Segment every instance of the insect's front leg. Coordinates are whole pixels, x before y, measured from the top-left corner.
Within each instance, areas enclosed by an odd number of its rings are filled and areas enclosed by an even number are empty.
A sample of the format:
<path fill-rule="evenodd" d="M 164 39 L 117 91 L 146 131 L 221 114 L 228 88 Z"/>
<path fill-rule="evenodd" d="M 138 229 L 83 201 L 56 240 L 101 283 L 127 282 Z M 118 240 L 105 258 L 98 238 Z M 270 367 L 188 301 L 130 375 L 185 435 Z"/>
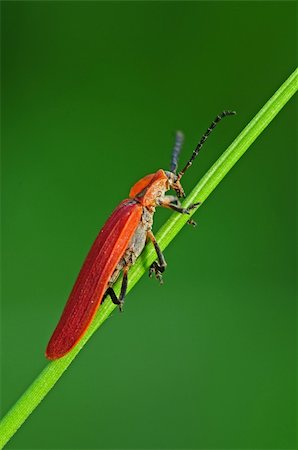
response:
<path fill-rule="evenodd" d="M 111 286 L 107 288 L 102 301 L 104 301 L 107 296 L 111 296 L 110 297 L 113 303 L 119 306 L 119 310 L 123 312 L 123 308 L 128 282 L 128 271 L 129 267 L 130 266 L 126 265 L 123 270 L 123 275 L 121 289 L 120 293 L 119 298 L 117 296 L 114 290 Z"/>
<path fill-rule="evenodd" d="M 179 200 L 176 196 L 168 195 L 170 196 L 165 196 L 162 201 L 159 202 L 160 206 L 171 209 L 181 214 L 190 214 L 190 211 L 194 209 L 202 203 L 200 202 L 194 203 L 190 205 L 186 208 L 183 208 Z M 194 220 L 190 219 L 186 222 L 189 224 L 196 226 L 196 222 Z"/>
<path fill-rule="evenodd" d="M 158 262 L 154 261 L 151 265 L 149 271 L 149 277 L 152 277 L 153 275 L 154 274 L 158 281 L 162 284 L 163 282 L 162 274 L 165 270 L 167 266 L 167 264 L 165 260 L 165 258 L 151 230 L 150 229 L 147 233 L 148 238 L 151 240 L 155 248 L 157 255 Z"/>

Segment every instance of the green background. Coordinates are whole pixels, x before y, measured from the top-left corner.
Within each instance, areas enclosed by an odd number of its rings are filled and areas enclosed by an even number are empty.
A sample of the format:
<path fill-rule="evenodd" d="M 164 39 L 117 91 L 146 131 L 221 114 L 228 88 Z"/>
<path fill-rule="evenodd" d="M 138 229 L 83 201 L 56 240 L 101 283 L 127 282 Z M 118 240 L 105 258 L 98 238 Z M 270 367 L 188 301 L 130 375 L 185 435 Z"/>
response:
<path fill-rule="evenodd" d="M 2 2 L 2 99 L 3 164 L 2 215 L 3 251 L 2 344 L 2 413 L 6 412 L 46 364 L 43 352 L 90 245 L 109 214 L 137 179 L 159 168 L 168 168 L 174 129 L 184 129 L 186 141 L 181 159 L 184 163 L 203 132 L 217 113 L 224 109 L 237 109 L 238 116 L 224 119 L 183 181 L 187 193 L 293 70 L 295 63 L 295 4 L 287 2 L 148 2 Z M 7 446 L 16 449 L 295 449 L 295 348 L 294 249 L 295 235 L 294 212 L 295 112 L 293 99 L 281 112 L 196 214 L 198 228 L 185 227 L 165 253 L 168 263 L 164 287 L 145 276 L 128 296 L 124 314 L 114 313 L 89 342 L 74 363 Z M 169 211 L 156 212 L 155 231 L 168 218 Z"/>

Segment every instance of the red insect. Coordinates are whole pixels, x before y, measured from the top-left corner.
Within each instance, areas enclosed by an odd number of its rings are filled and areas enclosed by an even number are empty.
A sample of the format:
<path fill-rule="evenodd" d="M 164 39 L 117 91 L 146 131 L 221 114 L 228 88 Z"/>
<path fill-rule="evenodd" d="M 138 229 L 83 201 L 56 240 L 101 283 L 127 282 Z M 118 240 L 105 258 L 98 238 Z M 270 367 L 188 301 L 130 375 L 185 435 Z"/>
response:
<path fill-rule="evenodd" d="M 113 302 L 122 310 L 128 282 L 128 271 L 142 251 L 148 238 L 153 242 L 157 255 L 157 261 L 153 262 L 149 272 L 150 276 L 155 275 L 161 282 L 163 273 L 166 267 L 166 262 L 162 252 L 151 230 L 156 206 L 161 206 L 172 209 L 181 214 L 187 214 L 200 203 L 195 203 L 186 208 L 181 207 L 179 199 L 185 196 L 180 180 L 195 158 L 209 135 L 223 117 L 235 114 L 235 111 L 224 111 L 217 116 L 201 139 L 185 167 L 177 174 L 178 157 L 183 143 L 183 136 L 182 132 L 177 132 L 175 144 L 172 155 L 170 171 L 159 170 L 155 173 L 146 176 L 140 180 L 131 188 L 128 199 L 124 200 L 114 211 L 99 233 L 88 254 L 69 297 L 59 322 L 48 344 L 46 351 L 47 358 L 51 360 L 61 358 L 70 351 L 83 336 L 103 300 L 109 295 Z M 122 271 L 122 285 L 119 297 L 115 294 L 112 286 Z M 172 195 L 166 196 L 165 192 L 171 189 L 175 190 L 177 196 Z"/>

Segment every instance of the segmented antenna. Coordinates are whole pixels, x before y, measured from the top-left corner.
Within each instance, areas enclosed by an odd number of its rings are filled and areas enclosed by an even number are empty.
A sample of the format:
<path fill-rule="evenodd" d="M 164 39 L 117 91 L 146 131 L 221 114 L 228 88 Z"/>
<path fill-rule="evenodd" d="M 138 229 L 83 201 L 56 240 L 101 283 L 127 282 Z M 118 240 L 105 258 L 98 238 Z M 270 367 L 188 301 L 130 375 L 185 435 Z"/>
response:
<path fill-rule="evenodd" d="M 202 137 L 192 154 L 191 157 L 185 166 L 178 174 L 178 180 L 180 180 L 187 170 L 192 164 L 194 160 L 197 156 L 203 145 L 213 130 L 222 119 L 227 116 L 234 115 L 237 113 L 234 111 L 230 111 L 226 110 L 228 111 L 224 111 L 216 117 Z"/>
<path fill-rule="evenodd" d="M 176 173 L 178 165 L 178 160 L 179 156 L 184 140 L 184 135 L 181 131 L 177 131 L 175 137 L 175 141 L 171 159 L 170 170 L 172 173 Z"/>

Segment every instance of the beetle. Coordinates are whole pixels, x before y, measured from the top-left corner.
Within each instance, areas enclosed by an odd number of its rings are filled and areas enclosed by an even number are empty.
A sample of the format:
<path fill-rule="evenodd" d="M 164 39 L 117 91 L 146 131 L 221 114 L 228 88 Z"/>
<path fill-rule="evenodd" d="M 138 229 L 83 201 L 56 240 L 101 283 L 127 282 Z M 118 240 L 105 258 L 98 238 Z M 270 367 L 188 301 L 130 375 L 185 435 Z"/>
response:
<path fill-rule="evenodd" d="M 184 168 L 177 175 L 178 159 L 184 139 L 182 132 L 177 132 L 169 172 L 161 169 L 154 173 L 147 175 L 134 184 L 129 193 L 129 198 L 121 202 L 111 215 L 97 236 L 87 256 L 74 285 L 60 319 L 47 346 L 46 357 L 51 360 L 60 358 L 67 354 L 77 343 L 85 333 L 100 305 L 108 295 L 122 312 L 128 281 L 128 274 L 129 270 L 143 250 L 147 239 L 151 240 L 155 248 L 158 261 L 154 261 L 149 270 L 150 278 L 154 275 L 161 283 L 163 273 L 167 265 L 163 254 L 152 232 L 153 218 L 157 206 L 169 208 L 181 214 L 188 214 L 201 203 L 192 204 L 186 208 L 182 207 L 179 199 L 185 195 L 181 182 L 181 178 L 192 164 L 209 135 L 223 117 L 235 115 L 235 111 L 224 111 L 216 117 L 202 137 Z M 118 297 L 113 289 L 113 285 L 122 272 L 122 286 Z M 170 189 L 175 191 L 176 195 L 164 195 Z M 188 223 L 195 224 L 191 219 Z"/>

